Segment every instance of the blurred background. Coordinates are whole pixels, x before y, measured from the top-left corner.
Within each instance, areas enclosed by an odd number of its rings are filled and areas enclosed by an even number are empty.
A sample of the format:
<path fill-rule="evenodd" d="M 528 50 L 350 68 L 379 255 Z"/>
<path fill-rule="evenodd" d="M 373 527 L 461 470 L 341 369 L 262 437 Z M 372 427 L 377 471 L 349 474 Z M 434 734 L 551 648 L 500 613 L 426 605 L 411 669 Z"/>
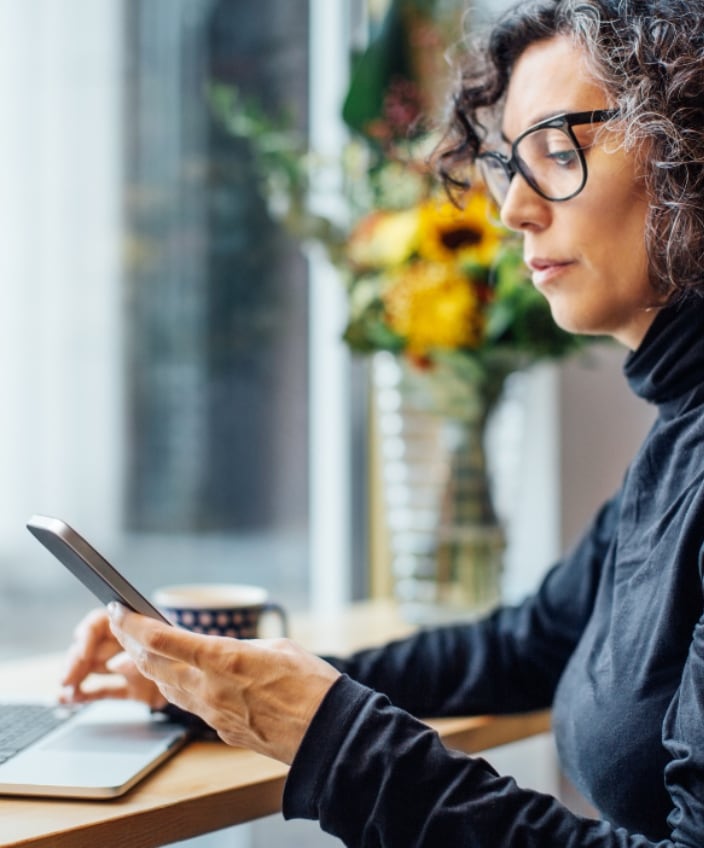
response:
<path fill-rule="evenodd" d="M 253 154 L 247 142 L 225 131 L 210 109 L 207 93 L 213 83 L 227 83 L 289 119 L 318 152 L 339 152 L 348 133 L 340 114 L 353 56 L 367 45 L 390 5 L 382 0 L 28 0 L 0 0 L 0 287 L 0 659 L 64 648 L 79 617 L 94 605 L 91 598 L 24 530 L 32 512 L 61 516 L 79 530 L 146 592 L 163 583 L 209 580 L 263 584 L 293 611 L 324 611 L 387 591 L 386 565 L 374 540 L 374 451 L 369 423 L 369 361 L 351 356 L 341 337 L 346 313 L 342 289 L 325 255 L 307 252 L 272 217 L 253 173 Z M 605 345 L 590 350 L 588 358 L 534 368 L 515 376 L 498 411 L 490 442 L 499 508 L 508 533 L 503 592 L 507 602 L 521 598 L 576 536 L 599 502 L 616 487 L 653 415 L 630 395 L 620 374 L 624 351 Z M 198 842 L 203 845 L 317 845 L 313 831 L 272 820 Z M 476 2 L 469 27 L 500 11 L 504 0 Z"/>

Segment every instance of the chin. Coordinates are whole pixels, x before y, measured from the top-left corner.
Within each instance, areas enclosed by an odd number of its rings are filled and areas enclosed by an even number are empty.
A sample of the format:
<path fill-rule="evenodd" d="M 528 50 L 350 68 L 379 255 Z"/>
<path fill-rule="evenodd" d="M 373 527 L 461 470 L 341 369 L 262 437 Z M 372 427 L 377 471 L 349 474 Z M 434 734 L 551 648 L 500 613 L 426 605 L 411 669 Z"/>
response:
<path fill-rule="evenodd" d="M 563 308 L 561 310 L 552 300 L 548 299 L 549 301 L 552 317 L 557 326 L 563 330 L 570 333 L 584 333 L 583 322 L 576 320 L 574 315 L 570 311 Z"/>
<path fill-rule="evenodd" d="M 560 298 L 548 298 L 552 318 L 559 327 L 566 332 L 578 335 L 602 335 L 606 334 L 602 321 L 584 311 L 576 310 L 573 305 L 560 302 Z"/>

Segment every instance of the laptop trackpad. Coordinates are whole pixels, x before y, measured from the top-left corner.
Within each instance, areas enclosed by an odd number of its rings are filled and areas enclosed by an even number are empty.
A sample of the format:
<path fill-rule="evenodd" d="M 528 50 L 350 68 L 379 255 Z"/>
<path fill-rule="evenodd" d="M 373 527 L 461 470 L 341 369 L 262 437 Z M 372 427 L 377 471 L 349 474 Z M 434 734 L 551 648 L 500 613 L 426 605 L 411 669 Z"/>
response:
<path fill-rule="evenodd" d="M 0 765 L 0 794 L 27 795 L 42 795 L 58 797 L 110 798 L 121 794 L 178 748 L 188 737 L 184 728 L 150 716 L 149 710 L 145 705 L 126 701 L 100 701 L 90 704 L 70 717 L 69 721 L 36 743 Z"/>
<path fill-rule="evenodd" d="M 79 753 L 115 753 L 128 754 L 134 752 L 143 752 L 150 741 L 161 747 L 164 738 L 173 734 L 173 728 L 155 722 L 141 725 L 130 722 L 94 723 L 85 722 L 54 734 L 45 741 L 36 746 L 36 750 Z"/>

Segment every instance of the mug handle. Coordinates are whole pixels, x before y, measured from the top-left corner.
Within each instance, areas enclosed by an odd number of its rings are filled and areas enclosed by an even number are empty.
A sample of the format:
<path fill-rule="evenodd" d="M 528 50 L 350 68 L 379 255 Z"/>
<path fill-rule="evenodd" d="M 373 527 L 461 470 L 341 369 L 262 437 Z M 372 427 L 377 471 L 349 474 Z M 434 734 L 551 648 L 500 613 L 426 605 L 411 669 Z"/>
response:
<path fill-rule="evenodd" d="M 277 603 L 273 602 L 265 602 L 262 607 L 261 611 L 263 615 L 271 613 L 279 617 L 281 628 L 281 637 L 288 637 L 289 633 L 288 618 L 287 614 L 283 607 Z"/>

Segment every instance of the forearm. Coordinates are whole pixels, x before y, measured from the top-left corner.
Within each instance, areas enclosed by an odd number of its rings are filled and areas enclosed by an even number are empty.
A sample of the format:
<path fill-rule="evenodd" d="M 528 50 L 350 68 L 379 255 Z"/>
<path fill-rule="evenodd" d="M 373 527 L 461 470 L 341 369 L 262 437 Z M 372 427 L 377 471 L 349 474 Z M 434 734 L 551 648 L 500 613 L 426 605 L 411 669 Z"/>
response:
<path fill-rule="evenodd" d="M 361 651 L 347 658 L 327 658 L 336 668 L 362 684 L 389 697 L 393 704 L 417 716 L 431 716 L 521 712 L 549 707 L 561 672 L 572 649 L 572 640 L 547 636 L 539 625 L 539 607 L 533 600 L 530 606 L 503 609 L 481 622 L 448 626 L 420 632 L 410 637 L 379 648 Z"/>
<path fill-rule="evenodd" d="M 346 845 L 394 848 L 435 848 L 440 845 L 471 845 L 475 848 L 515 848 L 521 844 L 568 848 L 654 848 L 654 844 L 643 837 L 615 829 L 606 823 L 578 818 L 552 797 L 519 788 L 511 778 L 501 777 L 483 760 L 448 751 L 435 732 L 376 694 L 343 677 L 329 691 L 311 725 L 291 769 L 284 796 L 284 816 L 318 819 L 323 829 L 339 837 Z"/>

